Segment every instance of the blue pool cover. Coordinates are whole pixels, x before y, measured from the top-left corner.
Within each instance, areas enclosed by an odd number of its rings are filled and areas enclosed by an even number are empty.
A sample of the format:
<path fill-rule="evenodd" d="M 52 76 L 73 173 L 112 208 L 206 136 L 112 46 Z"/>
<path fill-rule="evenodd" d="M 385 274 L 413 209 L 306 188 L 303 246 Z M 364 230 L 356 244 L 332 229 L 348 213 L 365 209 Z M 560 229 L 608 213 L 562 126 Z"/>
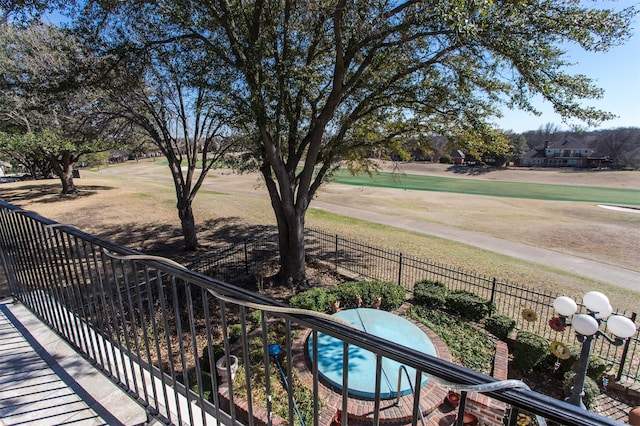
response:
<path fill-rule="evenodd" d="M 435 349 L 429 337 L 416 325 L 404 318 L 385 311 L 366 308 L 360 308 L 340 311 L 333 315 L 351 324 L 358 329 L 427 354 L 435 356 Z M 375 397 L 376 361 L 375 354 L 350 343 L 348 351 L 348 393 L 353 396 L 370 399 Z M 342 389 L 343 381 L 343 341 L 322 333 L 318 333 L 318 370 L 320 375 L 335 388 Z M 382 372 L 380 396 L 383 400 L 397 397 L 398 377 L 401 363 L 387 358 L 382 358 Z M 410 383 L 403 372 L 401 386 L 401 395 L 405 395 L 411 392 Z M 415 379 L 415 369 L 406 366 L 412 384 Z M 309 337 L 307 349 L 312 360 L 313 338 Z M 427 383 L 428 379 L 424 375 L 421 386 Z"/>

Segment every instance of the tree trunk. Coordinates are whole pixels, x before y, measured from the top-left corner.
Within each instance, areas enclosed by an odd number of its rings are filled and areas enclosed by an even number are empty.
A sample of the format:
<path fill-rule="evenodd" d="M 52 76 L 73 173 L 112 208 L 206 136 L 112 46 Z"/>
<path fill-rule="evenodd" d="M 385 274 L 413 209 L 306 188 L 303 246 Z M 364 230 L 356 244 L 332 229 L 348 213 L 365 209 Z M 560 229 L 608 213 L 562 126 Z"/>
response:
<path fill-rule="evenodd" d="M 62 194 L 72 194 L 77 192 L 73 179 L 73 168 L 79 156 L 66 151 L 59 156 L 56 154 L 46 154 L 54 174 L 60 179 L 62 186 Z"/>
<path fill-rule="evenodd" d="M 181 224 L 185 247 L 186 251 L 196 251 L 198 243 L 194 217 L 191 202 L 188 200 L 180 200 L 178 203 L 178 212 Z"/>
<path fill-rule="evenodd" d="M 301 209 L 295 204 L 292 191 L 282 198 L 272 177 L 270 166 L 264 166 L 262 171 L 276 218 L 278 229 L 280 264 L 280 269 L 276 278 L 280 283 L 298 287 L 306 285 L 305 242 L 304 237 L 306 206 Z M 286 184 L 279 187 L 286 187 Z"/>
<path fill-rule="evenodd" d="M 72 169 L 66 170 L 59 176 L 62 184 L 62 194 L 72 194 L 77 192 L 77 188 L 75 186 L 73 179 L 73 171 Z"/>
<path fill-rule="evenodd" d="M 278 220 L 279 236 L 280 266 L 278 277 L 282 283 L 286 283 L 291 286 L 304 286 L 306 282 L 305 247 L 304 230 L 304 213 L 297 212 L 288 220 L 282 221 Z"/>

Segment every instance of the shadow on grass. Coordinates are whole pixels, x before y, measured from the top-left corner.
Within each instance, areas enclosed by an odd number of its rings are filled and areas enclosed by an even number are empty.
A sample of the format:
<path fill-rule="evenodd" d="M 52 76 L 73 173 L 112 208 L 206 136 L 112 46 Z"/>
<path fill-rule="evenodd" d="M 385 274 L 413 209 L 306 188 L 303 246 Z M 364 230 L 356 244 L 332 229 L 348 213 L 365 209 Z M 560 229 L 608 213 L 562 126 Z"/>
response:
<path fill-rule="evenodd" d="M 485 175 L 491 172 L 494 172 L 502 170 L 492 167 L 477 166 L 457 165 L 447 167 L 446 171 L 458 174 L 462 174 L 472 176 L 480 176 Z"/>
<path fill-rule="evenodd" d="M 62 194 L 59 181 L 51 179 L 50 180 L 34 181 L 30 184 L 13 187 L 2 187 L 2 199 L 13 204 L 19 204 L 24 201 L 43 203 L 51 203 L 74 199 L 93 195 L 100 191 L 115 189 L 115 187 L 94 185 L 77 185 L 78 192 L 74 194 Z"/>
<path fill-rule="evenodd" d="M 99 238 L 152 255 L 166 257 L 181 262 L 188 262 L 216 250 L 221 250 L 232 244 L 238 244 L 246 239 L 261 238 L 267 235 L 274 235 L 276 228 L 271 226 L 248 224 L 240 217 L 228 217 L 209 220 L 197 225 L 197 233 L 199 248 L 195 251 L 187 251 L 184 244 L 184 240 L 181 228 L 173 224 L 161 224 L 150 226 L 144 226 L 133 224 L 123 224 L 119 226 L 111 226 L 107 229 L 101 230 L 95 230 L 91 233 Z"/>

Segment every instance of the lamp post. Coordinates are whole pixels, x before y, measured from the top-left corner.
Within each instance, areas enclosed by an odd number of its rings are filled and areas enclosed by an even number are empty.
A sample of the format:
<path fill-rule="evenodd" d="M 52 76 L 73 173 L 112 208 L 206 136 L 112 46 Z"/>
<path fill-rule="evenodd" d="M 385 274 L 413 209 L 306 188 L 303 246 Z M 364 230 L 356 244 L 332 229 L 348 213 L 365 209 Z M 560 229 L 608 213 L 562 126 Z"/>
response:
<path fill-rule="evenodd" d="M 577 339 L 582 345 L 575 379 L 571 395 L 566 401 L 577 406 L 585 408 L 583 400 L 585 379 L 587 372 L 592 341 L 600 335 L 616 346 L 623 344 L 624 340 L 636 334 L 636 327 L 633 321 L 623 315 L 612 315 L 613 310 L 607 296 L 597 291 L 593 291 L 585 294 L 583 298 L 583 303 L 587 310 L 587 314 L 577 314 L 577 304 L 572 298 L 561 296 L 555 299 L 553 305 L 563 324 L 573 326 Z M 600 324 L 606 320 L 606 329 L 616 337 L 612 338 L 600 330 Z M 566 321 L 572 316 L 571 322 Z"/>

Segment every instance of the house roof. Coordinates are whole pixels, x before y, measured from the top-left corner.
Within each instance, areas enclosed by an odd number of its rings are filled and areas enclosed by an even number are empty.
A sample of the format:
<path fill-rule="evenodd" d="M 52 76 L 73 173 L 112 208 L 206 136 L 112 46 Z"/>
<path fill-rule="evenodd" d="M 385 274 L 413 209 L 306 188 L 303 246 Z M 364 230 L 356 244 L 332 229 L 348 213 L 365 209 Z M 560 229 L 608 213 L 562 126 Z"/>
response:
<path fill-rule="evenodd" d="M 461 150 L 455 149 L 451 152 L 450 156 L 454 158 L 465 158 L 465 155 Z"/>
<path fill-rule="evenodd" d="M 523 154 L 522 158 L 546 158 L 545 152 L 545 148 L 535 148 L 528 151 L 524 154 Z"/>
<path fill-rule="evenodd" d="M 563 141 L 557 141 L 550 143 L 547 149 L 580 150 L 588 149 L 585 145 L 580 142 L 573 140 L 565 140 Z"/>

